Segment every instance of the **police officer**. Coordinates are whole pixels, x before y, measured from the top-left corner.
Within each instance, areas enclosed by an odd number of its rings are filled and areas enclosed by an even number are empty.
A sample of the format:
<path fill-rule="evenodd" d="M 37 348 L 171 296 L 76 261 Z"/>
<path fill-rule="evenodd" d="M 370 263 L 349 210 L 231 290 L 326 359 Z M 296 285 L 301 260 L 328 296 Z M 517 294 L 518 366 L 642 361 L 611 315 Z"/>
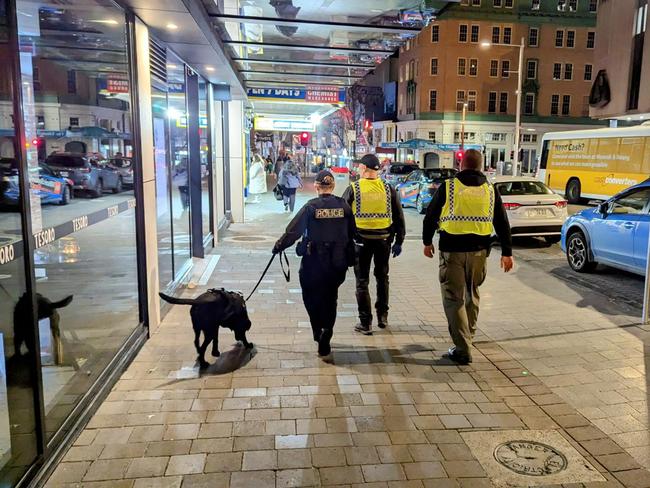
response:
<path fill-rule="evenodd" d="M 273 253 L 279 253 L 292 245 L 299 239 L 303 237 L 296 250 L 298 255 L 303 257 L 299 274 L 304 304 L 310 318 L 314 341 L 318 342 L 318 352 L 320 356 L 328 356 L 331 351 L 330 343 L 336 318 L 337 310 L 338 289 L 345 279 L 348 267 L 354 263 L 354 244 L 353 239 L 356 229 L 353 215 L 349 206 L 343 199 L 332 194 L 336 183 L 333 176 L 327 169 L 318 173 L 314 184 L 319 196 L 311 200 L 303 207 L 289 224 L 283 236 L 278 240 L 273 249 Z"/>
<path fill-rule="evenodd" d="M 500 239 L 502 252 L 501 267 L 507 274 L 513 267 L 511 232 L 507 216 L 500 196 L 481 171 L 483 167 L 481 152 L 467 149 L 461 164 L 461 172 L 440 186 L 427 210 L 423 225 L 424 255 L 433 259 L 434 249 L 432 241 L 435 231 L 439 229 L 440 239 L 439 243 L 440 253 L 439 275 L 444 310 L 447 318 L 450 335 L 455 346 L 449 349 L 447 357 L 460 365 L 472 362 L 472 341 L 475 333 L 479 310 L 479 286 L 484 282 L 487 271 L 486 264 L 494 230 Z"/>
<path fill-rule="evenodd" d="M 356 295 L 360 322 L 354 329 L 365 335 L 371 335 L 373 319 L 369 289 L 369 281 L 371 264 L 374 260 L 374 273 L 377 284 L 377 299 L 375 305 L 379 329 L 388 327 L 389 295 L 389 260 L 391 252 L 394 258 L 401 254 L 405 233 L 405 223 L 400 201 L 394 188 L 382 181 L 379 177 L 380 162 L 374 154 L 367 154 L 361 159 L 359 167 L 360 180 L 351 184 L 343 196 L 353 209 L 357 228 L 355 240 L 357 244 L 357 253 L 355 266 L 356 286 Z"/>

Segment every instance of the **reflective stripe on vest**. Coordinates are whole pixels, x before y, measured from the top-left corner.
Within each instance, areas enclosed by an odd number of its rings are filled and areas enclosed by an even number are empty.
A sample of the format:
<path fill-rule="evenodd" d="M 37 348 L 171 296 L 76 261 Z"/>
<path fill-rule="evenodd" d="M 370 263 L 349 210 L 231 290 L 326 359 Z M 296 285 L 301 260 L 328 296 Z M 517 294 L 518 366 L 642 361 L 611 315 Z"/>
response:
<path fill-rule="evenodd" d="M 456 178 L 451 178 L 446 185 L 446 202 L 441 212 L 440 225 L 440 230 L 453 235 L 473 234 L 488 236 L 493 233 L 493 225 L 495 198 L 494 187 L 487 182 L 479 186 L 467 186 L 463 184 Z"/>
<path fill-rule="evenodd" d="M 386 229 L 390 227 L 392 223 L 392 216 L 391 193 L 389 186 L 379 179 L 361 179 L 352 184 L 354 196 L 354 212 L 357 228 L 362 229 Z"/>

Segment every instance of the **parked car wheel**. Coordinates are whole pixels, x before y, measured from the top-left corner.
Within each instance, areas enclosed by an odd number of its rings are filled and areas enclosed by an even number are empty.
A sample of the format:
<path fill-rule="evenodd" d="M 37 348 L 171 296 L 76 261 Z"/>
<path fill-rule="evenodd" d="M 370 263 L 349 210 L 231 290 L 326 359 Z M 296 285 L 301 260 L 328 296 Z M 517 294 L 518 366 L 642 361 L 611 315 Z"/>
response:
<path fill-rule="evenodd" d="M 561 236 L 559 235 L 555 236 L 545 236 L 544 238 L 546 242 L 547 243 L 552 245 L 553 244 L 559 243 L 561 240 Z"/>
<path fill-rule="evenodd" d="M 416 208 L 419 214 L 425 214 L 426 212 L 426 208 L 425 208 L 421 198 L 419 194 L 416 200 Z"/>
<path fill-rule="evenodd" d="M 121 193 L 123 190 L 123 182 L 121 177 L 119 177 L 115 187 L 112 191 L 114 194 Z"/>
<path fill-rule="evenodd" d="M 101 197 L 102 196 L 104 191 L 103 184 L 101 179 L 98 179 L 94 189 L 92 192 L 92 196 L 95 198 Z"/>
<path fill-rule="evenodd" d="M 581 199 L 581 182 L 576 178 L 572 178 L 567 184 L 565 196 L 570 204 L 576 204 L 580 203 Z"/>
<path fill-rule="evenodd" d="M 66 185 L 63 190 L 62 199 L 61 197 L 60 205 L 66 205 L 70 203 L 71 197 L 71 187 Z"/>
<path fill-rule="evenodd" d="M 596 262 L 590 260 L 589 251 L 589 244 L 584 234 L 580 231 L 575 231 L 568 236 L 566 249 L 567 259 L 570 266 L 574 271 L 582 273 L 592 271 L 596 268 L 597 264 Z"/>

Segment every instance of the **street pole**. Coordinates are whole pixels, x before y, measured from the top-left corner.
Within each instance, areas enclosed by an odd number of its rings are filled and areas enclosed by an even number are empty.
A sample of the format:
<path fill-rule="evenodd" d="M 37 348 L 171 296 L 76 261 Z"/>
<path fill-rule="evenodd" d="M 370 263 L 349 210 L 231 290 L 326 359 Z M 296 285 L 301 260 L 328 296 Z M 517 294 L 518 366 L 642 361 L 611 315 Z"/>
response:
<path fill-rule="evenodd" d="M 461 132 L 461 142 L 460 149 L 464 151 L 465 130 L 466 111 L 469 104 L 465 103 L 463 105 L 462 115 Z"/>
<path fill-rule="evenodd" d="M 525 38 L 522 36 L 519 51 L 518 80 L 517 88 L 516 105 L 515 133 L 514 150 L 513 175 L 519 175 L 519 160 L 520 138 L 520 133 L 521 105 L 523 77 L 523 66 L 524 56 Z"/>
<path fill-rule="evenodd" d="M 642 318 L 642 324 L 647 326 L 650 322 L 650 244 L 648 247 L 646 258 L 646 266 L 644 295 Z"/>

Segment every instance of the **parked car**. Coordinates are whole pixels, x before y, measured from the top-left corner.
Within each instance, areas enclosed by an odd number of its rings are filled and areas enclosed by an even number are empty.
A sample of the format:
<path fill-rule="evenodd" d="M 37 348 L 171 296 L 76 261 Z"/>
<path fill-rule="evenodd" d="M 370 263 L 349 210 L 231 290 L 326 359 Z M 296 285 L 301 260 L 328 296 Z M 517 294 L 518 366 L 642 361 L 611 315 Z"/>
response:
<path fill-rule="evenodd" d="M 123 157 L 116 157 L 108 159 L 108 165 L 111 167 L 116 169 L 122 179 L 122 183 L 124 187 L 132 188 L 134 183 L 133 163 L 131 158 Z"/>
<path fill-rule="evenodd" d="M 66 178 L 56 176 L 52 170 L 42 163 L 36 168 L 30 169 L 30 187 L 33 193 L 40 198 L 41 203 L 46 204 L 51 203 L 63 205 L 67 205 L 70 201 L 72 196 L 72 181 Z M 20 189 L 18 171 L 18 166 L 16 160 L 12 158 L 2 158 L 0 161 L 0 202 L 5 205 L 14 206 L 19 203 Z"/>
<path fill-rule="evenodd" d="M 562 248 L 572 269 L 577 272 L 586 272 L 593 271 L 599 263 L 643 275 L 646 269 L 648 242 L 648 237 L 650 230 L 650 180 L 622 191 L 597 207 L 583 210 L 571 216 L 564 225 L 562 231 Z"/>
<path fill-rule="evenodd" d="M 513 237 L 530 236 L 540 236 L 550 243 L 555 243 L 560 241 L 562 226 L 568 217 L 567 206 L 567 201 L 543 183 L 531 177 L 505 176 L 493 178 L 492 182 L 502 198 L 509 220 Z"/>
<path fill-rule="evenodd" d="M 418 169 L 410 173 L 404 182 L 400 183 L 396 186 L 403 207 L 415 207 L 419 213 L 424 214 L 428 207 L 434 194 L 442 183 L 456 174 L 457 170 L 450 168 L 439 168 L 435 169 Z"/>
<path fill-rule="evenodd" d="M 77 153 L 55 153 L 47 157 L 45 164 L 52 169 L 56 176 L 67 178 L 73 181 L 73 189 L 79 191 L 87 191 L 94 197 L 99 197 L 107 190 L 117 193 L 121 192 L 123 188 L 123 181 L 122 177 L 118 171 L 110 166 L 107 161 Z"/>
<path fill-rule="evenodd" d="M 381 171 L 380 177 L 386 182 L 394 186 L 404 181 L 408 176 L 408 175 L 420 167 L 415 163 L 406 163 L 394 162 L 385 166 Z"/>

